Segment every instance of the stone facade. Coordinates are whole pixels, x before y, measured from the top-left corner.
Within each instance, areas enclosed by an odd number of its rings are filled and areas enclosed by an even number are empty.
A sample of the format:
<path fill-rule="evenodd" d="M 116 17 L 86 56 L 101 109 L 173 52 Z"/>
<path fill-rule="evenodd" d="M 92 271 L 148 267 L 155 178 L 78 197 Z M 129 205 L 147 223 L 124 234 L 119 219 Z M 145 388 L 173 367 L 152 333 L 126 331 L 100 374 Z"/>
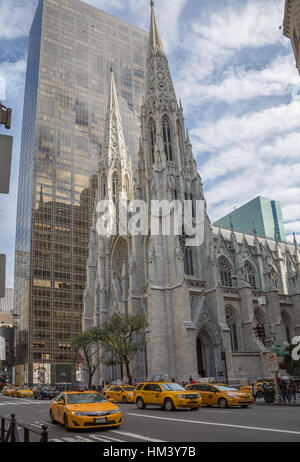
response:
<path fill-rule="evenodd" d="M 225 352 L 228 382 L 246 382 L 271 374 L 266 365 L 267 341 L 283 345 L 300 332 L 300 253 L 297 244 L 284 245 L 276 241 L 259 238 L 254 229 L 252 236 L 213 227 L 205 210 L 203 218 L 204 240 L 199 246 L 188 247 L 184 228 L 182 235 L 125 235 L 101 236 L 97 233 L 97 213 L 91 232 L 83 322 L 83 330 L 99 325 L 115 311 L 146 314 L 150 326 L 146 335 L 146 348 L 133 363 L 133 375 L 139 380 L 158 374 L 165 374 L 179 381 L 188 380 L 189 376 L 213 377 L 218 381 L 225 381 L 225 362 L 220 352 Z M 111 73 L 111 94 L 109 99 L 106 123 L 105 149 L 99 169 L 99 182 L 98 199 L 109 199 L 115 202 L 118 195 L 125 194 L 128 199 L 144 200 L 148 205 L 154 200 L 204 201 L 203 189 L 188 133 L 185 129 L 182 105 L 178 104 L 167 60 L 152 6 L 146 92 L 141 112 L 141 136 L 137 170 L 132 172 L 132 165 L 125 146 L 113 73 Z M 101 365 L 94 379 L 96 384 L 102 379 L 118 379 L 120 370 Z"/>
<path fill-rule="evenodd" d="M 291 41 L 296 60 L 296 66 L 300 74 L 300 55 L 299 51 L 300 39 L 300 0 L 286 0 L 285 5 L 285 13 L 284 18 L 283 31 L 284 35 L 290 39 Z"/>

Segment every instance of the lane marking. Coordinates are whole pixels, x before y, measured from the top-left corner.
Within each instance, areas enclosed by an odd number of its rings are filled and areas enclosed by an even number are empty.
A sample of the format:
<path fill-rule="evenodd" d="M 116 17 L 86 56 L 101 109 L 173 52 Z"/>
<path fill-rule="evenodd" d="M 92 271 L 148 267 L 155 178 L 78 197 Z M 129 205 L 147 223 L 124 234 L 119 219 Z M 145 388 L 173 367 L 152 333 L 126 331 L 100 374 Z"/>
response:
<path fill-rule="evenodd" d="M 120 434 L 122 435 L 147 441 L 156 442 L 165 442 L 162 440 L 155 439 L 148 437 L 132 433 L 116 430 L 112 430 L 111 432 Z M 131 415 L 130 413 L 129 415 Z M 133 413 L 132 415 L 134 415 Z"/>
<path fill-rule="evenodd" d="M 81 441 L 84 442 L 92 442 L 92 440 L 88 438 L 83 437 L 78 435 L 79 436 L 74 437 L 81 442 Z"/>
<path fill-rule="evenodd" d="M 76 439 L 74 438 L 65 437 L 61 439 L 64 441 L 69 442 L 76 442 Z"/>
<path fill-rule="evenodd" d="M 198 421 L 179 419 L 170 418 L 164 417 L 160 417 L 148 415 L 145 415 L 129 413 L 128 415 L 143 417 L 162 420 L 174 421 L 179 422 L 199 424 L 204 425 L 219 426 L 223 427 L 236 428 L 252 430 L 266 431 L 269 432 L 284 433 L 291 434 L 300 435 L 300 432 L 289 430 L 274 429 L 268 428 L 256 427 L 246 426 L 231 424 L 225 424 L 212 422 Z"/>
<path fill-rule="evenodd" d="M 113 438 L 106 436 L 106 435 L 102 437 L 95 435 L 89 435 L 89 437 L 94 438 L 98 440 L 109 442 L 111 441 L 118 442 L 126 442 L 125 440 L 121 440 L 119 439 Z M 102 439 L 105 438 L 105 440 Z"/>

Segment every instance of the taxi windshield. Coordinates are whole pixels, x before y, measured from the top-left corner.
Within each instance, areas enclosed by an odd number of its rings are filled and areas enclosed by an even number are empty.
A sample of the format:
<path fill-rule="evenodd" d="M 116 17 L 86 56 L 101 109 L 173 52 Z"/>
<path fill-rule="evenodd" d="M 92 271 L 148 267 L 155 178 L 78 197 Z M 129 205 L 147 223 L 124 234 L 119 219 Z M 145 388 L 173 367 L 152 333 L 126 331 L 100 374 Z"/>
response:
<path fill-rule="evenodd" d="M 216 387 L 222 391 L 238 391 L 238 389 L 230 387 L 223 386 L 219 386 L 219 385 Z"/>
<path fill-rule="evenodd" d="M 67 396 L 67 400 L 68 404 L 81 404 L 94 403 L 98 403 L 107 402 L 107 400 L 99 393 L 79 393 L 77 394 L 70 394 Z"/>
<path fill-rule="evenodd" d="M 122 387 L 124 391 L 134 391 L 135 387 L 131 386 L 125 386 L 127 387 Z"/>
<path fill-rule="evenodd" d="M 161 388 L 162 387 L 164 391 L 187 391 L 182 386 L 176 383 L 169 383 L 165 384 L 161 384 Z"/>

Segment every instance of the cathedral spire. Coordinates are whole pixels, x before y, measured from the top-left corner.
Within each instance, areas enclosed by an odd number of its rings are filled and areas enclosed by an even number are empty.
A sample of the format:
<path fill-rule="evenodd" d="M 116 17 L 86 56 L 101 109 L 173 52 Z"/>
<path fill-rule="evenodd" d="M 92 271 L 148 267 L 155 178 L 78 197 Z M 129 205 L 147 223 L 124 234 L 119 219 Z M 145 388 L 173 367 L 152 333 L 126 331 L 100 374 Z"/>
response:
<path fill-rule="evenodd" d="M 162 41 L 156 20 L 154 6 L 154 2 L 151 0 L 151 13 L 150 34 L 150 39 L 149 37 L 150 43 L 150 47 L 148 48 L 155 50 L 159 50 L 164 53 L 164 49 Z"/>
<path fill-rule="evenodd" d="M 121 160 L 127 158 L 127 153 L 121 119 L 116 88 L 113 68 L 111 64 L 110 69 L 110 88 L 106 118 L 105 127 L 104 152 L 104 158 L 117 159 Z"/>

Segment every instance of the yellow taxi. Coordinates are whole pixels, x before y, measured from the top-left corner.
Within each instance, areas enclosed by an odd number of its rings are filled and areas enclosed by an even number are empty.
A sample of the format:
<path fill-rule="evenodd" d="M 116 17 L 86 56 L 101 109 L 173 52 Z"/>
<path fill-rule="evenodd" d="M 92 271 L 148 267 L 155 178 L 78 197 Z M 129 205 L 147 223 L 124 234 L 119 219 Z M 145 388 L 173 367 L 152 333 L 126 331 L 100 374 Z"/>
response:
<path fill-rule="evenodd" d="M 190 391 L 196 391 L 200 393 L 202 398 L 203 404 L 210 406 L 214 406 L 215 405 L 224 408 L 235 406 L 248 407 L 249 405 L 254 403 L 254 399 L 250 392 L 242 392 L 235 388 L 226 385 L 203 383 L 198 383 L 194 384 L 186 385 L 186 389 Z"/>
<path fill-rule="evenodd" d="M 12 390 L 11 396 L 16 397 L 17 395 L 17 393 L 20 389 L 20 387 L 14 387 Z"/>
<path fill-rule="evenodd" d="M 121 385 L 120 386 L 116 385 L 117 386 L 111 386 L 107 391 L 105 395 L 107 399 L 112 399 L 113 401 L 127 403 L 133 403 L 134 401 L 134 392 L 135 388 L 134 386 L 124 385 L 125 386 Z"/>
<path fill-rule="evenodd" d="M 6 396 L 12 396 L 12 394 L 14 390 L 14 388 L 9 387 L 5 387 L 3 390 L 3 395 Z"/>
<path fill-rule="evenodd" d="M 65 391 L 60 393 L 51 401 L 50 410 L 50 418 L 52 423 L 59 423 L 63 424 L 66 430 L 77 429 L 107 427 L 114 427 L 116 428 L 123 424 L 123 418 L 121 410 L 114 404 L 108 400 L 102 395 L 95 391 Z"/>
<path fill-rule="evenodd" d="M 148 405 L 159 406 L 168 411 L 174 410 L 178 408 L 183 408 L 198 409 L 202 404 L 201 394 L 187 390 L 177 383 L 161 382 L 144 382 L 137 385 L 134 392 L 134 400 L 138 409 L 144 409 Z"/>
<path fill-rule="evenodd" d="M 23 398 L 32 397 L 34 396 L 34 393 L 32 389 L 26 388 L 16 389 L 16 394 L 15 396 L 19 398 Z"/>
<path fill-rule="evenodd" d="M 107 394 L 110 388 L 114 387 L 113 386 L 111 383 L 110 385 L 106 385 L 103 389 L 102 391 L 102 395 L 106 397 Z"/>

